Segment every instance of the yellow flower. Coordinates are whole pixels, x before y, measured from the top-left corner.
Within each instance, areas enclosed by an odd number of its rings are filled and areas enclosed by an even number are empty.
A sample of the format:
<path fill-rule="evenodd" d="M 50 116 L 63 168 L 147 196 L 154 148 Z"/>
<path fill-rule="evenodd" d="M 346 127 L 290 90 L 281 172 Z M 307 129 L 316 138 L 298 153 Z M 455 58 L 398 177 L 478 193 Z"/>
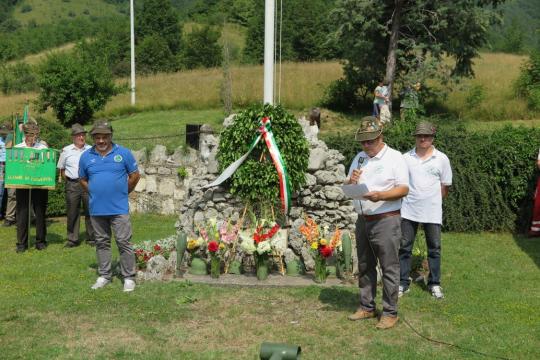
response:
<path fill-rule="evenodd" d="M 311 249 L 315 250 L 318 249 L 318 244 L 317 242 L 313 242 L 311 245 Z"/>
<path fill-rule="evenodd" d="M 198 244 L 197 240 L 191 239 L 190 239 L 187 244 L 187 248 L 190 250 L 192 250 L 196 248 L 197 246 L 198 248 Z"/>
<path fill-rule="evenodd" d="M 321 239 L 320 241 L 320 245 L 322 246 L 326 246 L 328 243 L 326 239 Z"/>
<path fill-rule="evenodd" d="M 220 243 L 219 245 L 219 249 L 221 250 L 225 248 L 225 244 L 224 243 Z"/>

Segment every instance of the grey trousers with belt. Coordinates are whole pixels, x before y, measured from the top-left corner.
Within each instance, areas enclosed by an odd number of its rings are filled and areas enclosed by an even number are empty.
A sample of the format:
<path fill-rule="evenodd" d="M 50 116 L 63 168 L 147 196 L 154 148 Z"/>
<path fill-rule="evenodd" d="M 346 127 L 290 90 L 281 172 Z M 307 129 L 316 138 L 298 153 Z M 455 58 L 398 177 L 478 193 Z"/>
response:
<path fill-rule="evenodd" d="M 361 308 L 368 311 L 374 311 L 376 308 L 375 300 L 377 287 L 377 273 L 376 268 L 378 259 L 382 271 L 383 293 L 382 299 L 383 311 L 382 315 L 387 316 L 397 316 L 397 305 L 398 299 L 400 271 L 398 254 L 401 236 L 401 216 L 392 216 L 373 221 L 366 221 L 362 215 L 359 215 L 356 224 L 356 237 L 359 273 L 360 303 Z"/>
<path fill-rule="evenodd" d="M 133 248 L 130 242 L 132 235 L 132 230 L 129 215 L 96 216 L 91 216 L 91 220 L 95 231 L 96 247 L 96 252 L 98 264 L 98 272 L 100 276 L 110 280 L 112 278 L 111 259 L 111 238 L 113 231 L 120 256 L 120 266 L 121 274 L 124 279 L 134 279 L 136 275 L 135 256 Z"/>
<path fill-rule="evenodd" d="M 78 181 L 71 181 L 67 180 L 65 184 L 65 195 L 67 219 L 67 240 L 75 244 L 79 244 L 80 216 L 80 208 L 82 202 L 82 205 L 85 217 L 86 233 L 87 234 L 86 241 L 89 242 L 95 242 L 95 237 L 93 228 L 88 211 L 88 193 L 84 191 L 81 185 Z"/>

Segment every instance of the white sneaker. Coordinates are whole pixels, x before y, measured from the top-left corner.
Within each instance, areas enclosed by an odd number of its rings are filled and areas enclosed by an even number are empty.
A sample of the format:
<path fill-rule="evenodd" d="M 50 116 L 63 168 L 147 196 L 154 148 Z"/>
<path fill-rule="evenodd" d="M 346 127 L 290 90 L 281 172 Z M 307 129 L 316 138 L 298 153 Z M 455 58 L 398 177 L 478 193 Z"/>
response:
<path fill-rule="evenodd" d="M 437 299 L 442 299 L 444 298 L 444 294 L 443 294 L 441 286 L 435 285 L 431 287 L 431 292 L 432 296 L 436 298 Z"/>
<path fill-rule="evenodd" d="M 136 285 L 134 280 L 129 279 L 125 279 L 124 284 L 123 291 L 125 292 L 129 292 L 134 291 Z"/>
<path fill-rule="evenodd" d="M 95 284 L 90 288 L 94 290 L 102 288 L 109 284 L 111 281 L 105 278 L 100 276 L 101 277 L 98 277 L 95 283 Z"/>
<path fill-rule="evenodd" d="M 399 288 L 398 297 L 402 297 L 403 295 L 404 294 L 409 292 L 410 290 L 409 288 L 405 289 L 404 288 L 404 287 L 400 285 Z"/>

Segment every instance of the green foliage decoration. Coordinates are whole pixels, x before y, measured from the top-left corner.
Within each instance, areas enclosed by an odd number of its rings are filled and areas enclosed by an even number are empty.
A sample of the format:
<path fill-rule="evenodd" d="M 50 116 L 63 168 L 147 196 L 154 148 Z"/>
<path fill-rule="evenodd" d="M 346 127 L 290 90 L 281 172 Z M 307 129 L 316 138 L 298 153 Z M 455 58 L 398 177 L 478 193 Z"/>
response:
<path fill-rule="evenodd" d="M 536 176 L 536 160 L 540 143 L 540 129 L 509 126 L 487 133 L 467 131 L 460 122 L 449 119 L 410 117 L 402 121 L 396 121 L 384 131 L 385 141 L 388 145 L 403 152 L 414 148 L 414 138 L 412 134 L 417 122 L 424 119 L 433 122 L 438 126 L 435 146 L 449 157 L 453 172 L 453 183 L 448 197 L 443 202 L 443 226 L 446 231 L 472 232 L 481 231 L 526 231 L 529 224 Z M 354 140 L 354 134 L 328 137 L 324 139 L 329 147 L 337 149 L 346 156 L 346 165 L 350 164 L 353 158 L 361 148 Z"/>
<path fill-rule="evenodd" d="M 301 127 L 293 115 L 289 113 L 280 105 L 275 106 L 258 104 L 250 107 L 237 115 L 232 125 L 222 131 L 217 157 L 221 171 L 246 153 L 253 140 L 259 135 L 258 129 L 260 120 L 264 117 L 270 117 L 275 140 L 284 160 L 291 183 L 291 191 L 298 190 L 305 182 L 305 173 L 307 169 L 309 154 L 309 146 Z M 250 155 L 229 180 L 230 189 L 231 193 L 236 194 L 246 201 L 255 204 L 265 203 L 274 204 L 279 198 L 279 181 L 277 172 L 262 138 Z"/>

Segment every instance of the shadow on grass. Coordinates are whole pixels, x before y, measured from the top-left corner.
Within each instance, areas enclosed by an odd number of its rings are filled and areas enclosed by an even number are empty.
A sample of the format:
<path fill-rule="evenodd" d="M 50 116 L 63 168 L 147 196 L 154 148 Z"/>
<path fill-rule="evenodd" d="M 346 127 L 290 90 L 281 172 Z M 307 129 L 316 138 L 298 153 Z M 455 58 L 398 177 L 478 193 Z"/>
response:
<path fill-rule="evenodd" d="M 521 248 L 521 250 L 525 253 L 533 260 L 538 268 L 540 268 L 540 237 L 528 237 L 524 235 L 515 234 L 513 235 L 515 243 Z"/>
<path fill-rule="evenodd" d="M 354 312 L 358 307 L 359 300 L 358 289 L 356 288 L 345 288 L 334 287 L 330 288 L 323 288 L 319 295 L 319 301 L 326 305 L 323 310 L 333 310 L 350 312 Z"/>
<path fill-rule="evenodd" d="M 123 283 L 123 278 L 121 274 L 120 264 L 118 259 L 113 259 L 111 262 L 112 277 L 121 280 Z M 89 264 L 89 268 L 95 270 L 96 276 L 99 276 L 98 270 L 98 266 L 97 262 L 91 262 L 93 263 Z"/>

